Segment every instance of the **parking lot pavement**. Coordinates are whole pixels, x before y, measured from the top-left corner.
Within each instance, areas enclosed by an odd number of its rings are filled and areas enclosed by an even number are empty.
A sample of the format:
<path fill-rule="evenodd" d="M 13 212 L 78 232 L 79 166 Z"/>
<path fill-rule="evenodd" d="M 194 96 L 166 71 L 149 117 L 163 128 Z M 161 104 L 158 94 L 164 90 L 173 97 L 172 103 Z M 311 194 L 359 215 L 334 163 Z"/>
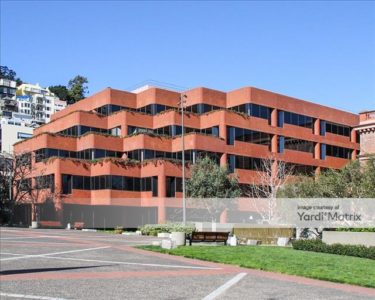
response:
<path fill-rule="evenodd" d="M 374 299 L 375 290 L 297 277 L 235 267 L 145 251 L 133 248 L 136 245 L 148 244 L 157 239 L 153 237 L 114 235 L 97 232 L 89 232 L 58 230 L 40 230 L 1 228 L 0 267 L 1 299 L 156 299 L 310 299 Z"/>

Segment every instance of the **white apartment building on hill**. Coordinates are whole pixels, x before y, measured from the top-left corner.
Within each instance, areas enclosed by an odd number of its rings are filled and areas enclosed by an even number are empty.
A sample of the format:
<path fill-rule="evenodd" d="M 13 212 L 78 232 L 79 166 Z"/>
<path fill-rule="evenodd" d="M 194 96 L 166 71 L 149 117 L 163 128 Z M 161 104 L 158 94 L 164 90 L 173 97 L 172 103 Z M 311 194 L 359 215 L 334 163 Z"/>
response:
<path fill-rule="evenodd" d="M 66 101 L 61 100 L 57 97 L 47 88 L 43 88 L 38 84 L 21 84 L 17 89 L 17 94 L 16 98 L 18 102 L 18 112 L 22 114 L 26 114 L 31 115 L 37 124 L 41 124 L 48 123 L 52 114 L 66 107 Z"/>
<path fill-rule="evenodd" d="M 32 135 L 33 129 L 45 123 L 49 122 L 52 114 L 65 108 L 66 106 L 66 101 L 61 100 L 52 93 L 47 88 L 43 88 L 38 84 L 23 84 L 16 88 L 16 82 L 8 79 L 0 78 L 0 152 L 12 152 L 14 143 L 29 137 Z"/>

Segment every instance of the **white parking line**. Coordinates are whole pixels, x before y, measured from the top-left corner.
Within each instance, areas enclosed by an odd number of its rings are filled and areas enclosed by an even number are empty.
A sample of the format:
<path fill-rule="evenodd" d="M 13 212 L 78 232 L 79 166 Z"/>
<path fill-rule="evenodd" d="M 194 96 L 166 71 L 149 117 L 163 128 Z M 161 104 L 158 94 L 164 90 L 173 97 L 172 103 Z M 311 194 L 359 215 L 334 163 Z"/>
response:
<path fill-rule="evenodd" d="M 35 241 L 13 240 L 9 240 L 5 241 L 2 241 L 2 243 L 11 243 L 9 244 L 18 243 L 27 243 L 31 244 L 40 243 L 51 244 L 55 244 L 60 245 L 64 243 L 64 241 L 61 241 L 61 240 L 57 242 L 58 241 L 39 241 L 35 240 Z M 70 244 L 78 244 L 77 242 L 73 242 Z"/>
<path fill-rule="evenodd" d="M 27 255 L 0 259 L 0 261 L 5 261 L 21 259 L 25 258 L 44 257 L 52 255 L 56 255 L 70 253 L 81 252 L 86 251 L 90 251 L 108 248 L 110 248 L 110 246 L 103 246 L 105 247 L 90 248 L 74 250 L 59 252 L 49 253 L 33 255 Z"/>
<path fill-rule="evenodd" d="M 211 293 L 202 299 L 203 300 L 211 300 L 215 299 L 220 295 L 223 293 L 232 286 L 236 284 L 238 282 L 245 276 L 248 274 L 246 273 L 239 273 L 234 277 L 215 290 Z"/>
<path fill-rule="evenodd" d="M 50 300 L 68 300 L 63 298 L 58 298 L 42 296 L 28 295 L 22 294 L 18 294 L 8 293 L 0 292 L 0 296 L 15 298 L 29 299 L 33 299 Z"/>
<path fill-rule="evenodd" d="M 6 240 L 21 239 L 29 239 L 40 238 L 38 237 L 22 237 L 16 236 L 18 237 L 12 237 L 0 238 L 0 240 Z"/>
<path fill-rule="evenodd" d="M 175 265 L 153 264 L 142 263 L 138 263 L 119 261 L 110 261 L 104 260 L 86 259 L 74 258 L 62 257 L 46 256 L 45 258 L 49 259 L 66 260 L 81 261 L 88 262 L 109 263 L 116 264 L 131 265 L 148 266 L 155 267 L 176 268 L 194 269 L 211 270 L 219 270 L 223 268 L 205 267 L 191 266 Z M 25 257 L 28 255 L 21 254 L 17 254 L 13 253 L 3 252 L 4 255 L 21 256 Z"/>
<path fill-rule="evenodd" d="M 129 265 L 144 266 L 156 267 L 169 268 L 177 268 L 190 269 L 211 270 L 219 270 L 222 268 L 206 267 L 195 266 L 177 265 L 158 264 L 142 263 L 129 262 L 119 261 L 97 260 L 93 259 L 67 258 L 69 257 L 56 257 L 53 256 L 49 257 L 45 257 L 49 259 L 66 260 L 80 261 L 87 262 L 93 262 L 104 263 Z"/>

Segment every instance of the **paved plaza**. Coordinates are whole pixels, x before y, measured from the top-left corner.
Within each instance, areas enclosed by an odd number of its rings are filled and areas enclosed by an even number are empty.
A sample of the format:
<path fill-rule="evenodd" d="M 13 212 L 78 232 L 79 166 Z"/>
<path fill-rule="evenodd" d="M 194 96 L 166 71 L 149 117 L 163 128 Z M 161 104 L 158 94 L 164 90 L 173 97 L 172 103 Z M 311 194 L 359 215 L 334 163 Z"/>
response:
<path fill-rule="evenodd" d="M 0 299 L 7 299 L 176 299 L 375 299 L 375 289 L 371 289 L 255 270 L 220 264 L 212 263 L 140 250 L 132 246 L 148 244 L 157 239 L 153 237 L 117 235 L 98 232 L 89 232 L 58 230 L 35 230 L 15 228 L 1 228 L 1 256 Z"/>

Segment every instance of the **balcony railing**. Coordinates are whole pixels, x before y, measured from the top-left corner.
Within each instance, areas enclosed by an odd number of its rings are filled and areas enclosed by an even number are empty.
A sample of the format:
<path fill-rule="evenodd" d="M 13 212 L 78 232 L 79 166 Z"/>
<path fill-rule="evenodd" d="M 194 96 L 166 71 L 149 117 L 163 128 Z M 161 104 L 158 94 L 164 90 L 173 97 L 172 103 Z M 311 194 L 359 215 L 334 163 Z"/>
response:
<path fill-rule="evenodd" d="M 18 104 L 16 100 L 3 98 L 1 102 L 0 103 L 5 106 L 18 106 Z"/>
<path fill-rule="evenodd" d="M 16 81 L 14 81 L 2 78 L 1 80 L 0 78 L 0 86 L 5 86 L 13 88 L 16 88 Z"/>

